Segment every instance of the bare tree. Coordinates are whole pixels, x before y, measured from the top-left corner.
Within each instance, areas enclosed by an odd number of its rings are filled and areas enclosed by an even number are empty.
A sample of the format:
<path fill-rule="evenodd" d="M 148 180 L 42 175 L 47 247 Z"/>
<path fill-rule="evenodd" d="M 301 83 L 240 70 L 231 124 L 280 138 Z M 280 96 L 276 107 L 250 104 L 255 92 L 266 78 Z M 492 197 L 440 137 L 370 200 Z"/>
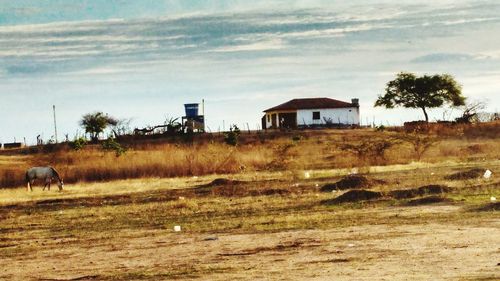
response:
<path fill-rule="evenodd" d="M 456 122 L 461 123 L 470 123 L 479 122 L 478 113 L 483 110 L 487 107 L 487 103 L 488 102 L 475 100 L 476 101 L 469 102 L 465 104 L 462 108 L 462 115 L 455 120 Z"/>

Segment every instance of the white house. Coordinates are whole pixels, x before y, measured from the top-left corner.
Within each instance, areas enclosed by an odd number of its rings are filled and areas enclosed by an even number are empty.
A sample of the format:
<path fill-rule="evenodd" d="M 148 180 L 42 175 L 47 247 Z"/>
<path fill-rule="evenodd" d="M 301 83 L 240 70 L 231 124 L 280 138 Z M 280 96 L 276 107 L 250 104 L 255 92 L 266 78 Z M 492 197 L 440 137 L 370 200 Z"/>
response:
<path fill-rule="evenodd" d="M 360 125 L 359 99 L 352 99 L 350 103 L 328 98 L 305 98 L 303 99 L 294 99 L 282 104 L 265 110 L 265 115 L 262 119 L 262 126 L 264 129 L 279 128 L 292 128 L 314 126 L 333 126 Z"/>

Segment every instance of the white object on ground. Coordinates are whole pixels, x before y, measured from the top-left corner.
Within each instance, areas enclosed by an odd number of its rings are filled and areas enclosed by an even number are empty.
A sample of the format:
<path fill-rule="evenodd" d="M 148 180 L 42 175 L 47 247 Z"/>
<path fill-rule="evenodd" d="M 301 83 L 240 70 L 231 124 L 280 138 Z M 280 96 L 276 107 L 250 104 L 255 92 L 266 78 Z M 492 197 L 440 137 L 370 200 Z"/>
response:
<path fill-rule="evenodd" d="M 490 201 L 492 202 L 496 202 L 496 197 L 492 197 L 494 196 L 490 197 Z"/>
<path fill-rule="evenodd" d="M 174 231 L 176 232 L 180 232 L 181 230 L 181 226 L 177 225 L 175 226 L 174 227 Z"/>
<path fill-rule="evenodd" d="M 492 172 L 490 170 L 486 170 L 483 176 L 485 179 L 488 179 L 492 176 Z"/>
<path fill-rule="evenodd" d="M 352 244 L 349 244 L 346 246 L 350 247 L 354 247 L 356 245 Z"/>
<path fill-rule="evenodd" d="M 358 168 L 352 168 L 351 170 L 351 174 L 358 174 Z"/>
<path fill-rule="evenodd" d="M 179 196 L 178 199 L 181 200 L 185 200 L 185 197 L 181 196 Z"/>
<path fill-rule="evenodd" d="M 304 175 L 305 178 L 308 179 L 310 178 L 310 173 L 309 172 L 305 172 Z"/>
<path fill-rule="evenodd" d="M 315 187 L 319 187 L 319 183 L 318 185 L 316 182 Z"/>

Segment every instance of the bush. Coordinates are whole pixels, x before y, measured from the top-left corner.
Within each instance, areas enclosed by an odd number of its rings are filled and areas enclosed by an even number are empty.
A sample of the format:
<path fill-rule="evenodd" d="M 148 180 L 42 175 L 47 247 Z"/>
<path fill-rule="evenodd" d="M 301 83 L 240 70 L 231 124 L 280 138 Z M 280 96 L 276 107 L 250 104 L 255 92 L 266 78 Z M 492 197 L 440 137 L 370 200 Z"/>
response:
<path fill-rule="evenodd" d="M 126 152 L 126 148 L 125 148 L 118 143 L 115 138 L 110 137 L 102 143 L 102 147 L 105 151 L 106 150 L 114 151 L 117 157 L 121 156 L 122 155 Z"/>
<path fill-rule="evenodd" d="M 235 125 L 232 125 L 229 132 L 225 132 L 224 135 L 224 139 L 225 143 L 229 145 L 236 146 L 238 143 L 239 137 L 241 132 L 239 128 Z"/>
<path fill-rule="evenodd" d="M 87 144 L 87 140 L 85 138 L 81 137 L 78 138 L 76 138 L 72 143 L 71 141 L 70 146 L 73 150 L 78 151 L 82 149 Z"/>

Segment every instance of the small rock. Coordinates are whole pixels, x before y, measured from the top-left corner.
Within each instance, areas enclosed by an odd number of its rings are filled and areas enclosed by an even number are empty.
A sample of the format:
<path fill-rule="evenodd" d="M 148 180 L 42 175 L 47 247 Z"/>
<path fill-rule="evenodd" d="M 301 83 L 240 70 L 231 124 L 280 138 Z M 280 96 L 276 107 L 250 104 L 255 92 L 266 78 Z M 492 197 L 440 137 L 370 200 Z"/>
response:
<path fill-rule="evenodd" d="M 185 200 L 185 197 L 181 196 L 179 196 L 178 199 L 181 200 Z"/>
<path fill-rule="evenodd" d="M 496 202 L 497 198 L 496 200 L 496 197 L 492 197 L 494 196 L 490 197 L 490 201 L 492 202 Z"/>
<path fill-rule="evenodd" d="M 304 175 L 305 178 L 308 179 L 310 178 L 310 173 L 309 172 L 305 172 Z"/>
<path fill-rule="evenodd" d="M 174 231 L 176 232 L 180 232 L 181 230 L 181 226 L 177 225 L 175 226 L 174 227 Z"/>
<path fill-rule="evenodd" d="M 486 180 L 487 179 L 491 178 L 492 174 L 493 173 L 489 170 L 486 170 L 483 176 Z"/>

